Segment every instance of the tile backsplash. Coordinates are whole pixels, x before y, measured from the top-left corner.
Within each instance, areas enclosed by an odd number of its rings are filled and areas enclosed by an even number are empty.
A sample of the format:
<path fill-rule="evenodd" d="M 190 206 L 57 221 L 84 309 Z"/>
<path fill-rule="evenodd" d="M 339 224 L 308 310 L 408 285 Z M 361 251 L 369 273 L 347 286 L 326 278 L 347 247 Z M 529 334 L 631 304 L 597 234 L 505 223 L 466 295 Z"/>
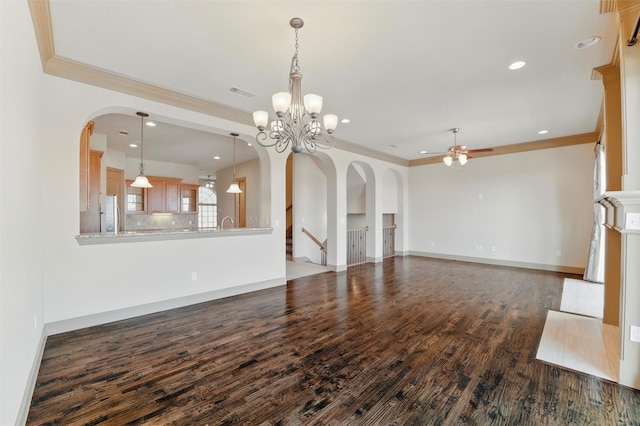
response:
<path fill-rule="evenodd" d="M 198 214 L 174 214 L 162 213 L 160 214 L 142 215 L 138 214 L 132 215 L 126 215 L 125 226 L 125 231 L 150 230 L 173 229 L 198 228 Z"/>

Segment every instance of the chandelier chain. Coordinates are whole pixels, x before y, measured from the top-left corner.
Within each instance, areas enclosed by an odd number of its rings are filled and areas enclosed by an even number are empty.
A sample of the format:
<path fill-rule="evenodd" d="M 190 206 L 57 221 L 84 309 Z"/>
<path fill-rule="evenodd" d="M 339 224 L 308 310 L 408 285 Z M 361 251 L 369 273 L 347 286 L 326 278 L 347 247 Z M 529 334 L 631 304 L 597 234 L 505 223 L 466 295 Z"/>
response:
<path fill-rule="evenodd" d="M 294 55 L 292 59 L 291 70 L 291 72 L 299 72 L 300 68 L 298 62 L 298 50 L 299 46 L 298 39 L 298 30 L 296 27 L 295 32 L 295 51 Z"/>

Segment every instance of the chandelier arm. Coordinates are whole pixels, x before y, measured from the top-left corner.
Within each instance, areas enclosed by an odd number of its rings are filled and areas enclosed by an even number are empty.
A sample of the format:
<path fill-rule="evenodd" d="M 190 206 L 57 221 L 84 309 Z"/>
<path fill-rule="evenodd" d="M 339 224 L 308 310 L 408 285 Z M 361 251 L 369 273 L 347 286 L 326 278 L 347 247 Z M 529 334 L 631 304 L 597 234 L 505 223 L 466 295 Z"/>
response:
<path fill-rule="evenodd" d="M 262 131 L 257 133 L 255 138 L 257 143 L 262 146 L 265 147 L 271 147 L 275 146 L 278 142 L 278 140 L 272 137 L 265 132 L 263 131 Z M 266 141 L 270 139 L 275 141 L 272 144 Z"/>

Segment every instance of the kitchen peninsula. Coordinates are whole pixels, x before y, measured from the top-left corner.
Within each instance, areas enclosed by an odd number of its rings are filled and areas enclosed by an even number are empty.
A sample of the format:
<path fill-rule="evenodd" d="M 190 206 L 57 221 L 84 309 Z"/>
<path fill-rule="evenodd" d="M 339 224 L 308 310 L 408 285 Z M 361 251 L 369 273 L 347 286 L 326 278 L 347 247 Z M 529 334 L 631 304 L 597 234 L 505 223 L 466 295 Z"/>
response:
<path fill-rule="evenodd" d="M 201 238 L 209 238 L 239 236 L 258 235 L 271 234 L 274 228 L 231 228 L 227 229 L 209 228 L 204 229 L 192 228 L 186 228 L 184 229 L 150 230 L 142 231 L 135 231 L 116 233 L 89 233 L 78 235 L 75 238 L 79 245 L 90 245 L 122 243 L 192 239 Z"/>

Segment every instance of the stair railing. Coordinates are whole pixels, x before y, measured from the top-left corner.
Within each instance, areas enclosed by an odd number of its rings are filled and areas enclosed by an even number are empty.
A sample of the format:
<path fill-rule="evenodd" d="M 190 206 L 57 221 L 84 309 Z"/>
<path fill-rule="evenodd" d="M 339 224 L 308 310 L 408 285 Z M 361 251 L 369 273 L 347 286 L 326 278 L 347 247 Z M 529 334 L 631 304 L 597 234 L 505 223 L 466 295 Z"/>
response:
<path fill-rule="evenodd" d="M 302 232 L 308 236 L 312 241 L 318 245 L 321 251 L 321 263 L 324 267 L 325 266 L 327 265 L 327 261 L 326 257 L 327 253 L 326 245 L 321 242 L 315 235 L 308 230 L 306 228 L 302 227 Z"/>

